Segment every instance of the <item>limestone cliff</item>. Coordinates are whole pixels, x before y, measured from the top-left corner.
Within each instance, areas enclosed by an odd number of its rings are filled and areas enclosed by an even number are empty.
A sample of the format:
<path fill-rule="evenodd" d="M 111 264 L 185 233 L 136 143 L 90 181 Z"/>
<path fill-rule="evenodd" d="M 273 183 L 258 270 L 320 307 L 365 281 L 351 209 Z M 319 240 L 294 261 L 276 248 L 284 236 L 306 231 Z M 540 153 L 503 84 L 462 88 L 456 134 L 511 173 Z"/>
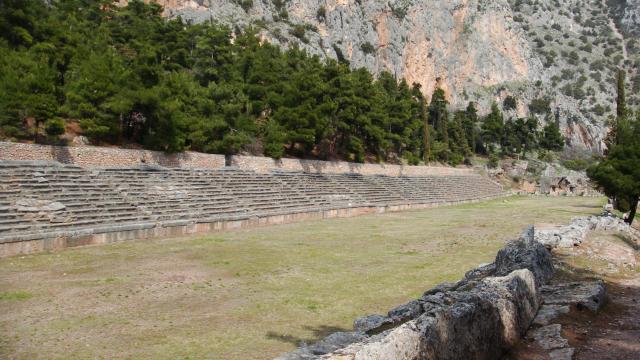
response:
<path fill-rule="evenodd" d="M 387 71 L 410 82 L 420 83 L 426 95 L 430 95 L 438 81 L 454 107 L 463 107 L 470 101 L 476 101 L 482 111 L 487 111 L 494 100 L 501 106 L 506 96 L 513 96 L 517 101 L 516 109 L 505 109 L 508 117 L 527 116 L 533 112 L 542 122 L 558 120 L 570 144 L 600 150 L 606 131 L 605 120 L 615 112 L 614 73 L 619 66 L 629 68 L 631 80 L 640 86 L 640 79 L 634 69 L 636 53 L 628 54 L 625 46 L 635 45 L 634 32 L 637 28 L 640 0 L 537 0 L 288 0 L 155 0 L 164 6 L 166 16 L 179 16 L 197 22 L 213 19 L 234 28 L 254 26 L 265 40 L 286 47 L 296 44 L 313 54 L 323 57 L 344 58 L 353 68 L 364 67 L 375 73 Z M 535 101 L 543 107 L 529 106 Z M 293 31 L 296 26 L 305 32 Z"/>

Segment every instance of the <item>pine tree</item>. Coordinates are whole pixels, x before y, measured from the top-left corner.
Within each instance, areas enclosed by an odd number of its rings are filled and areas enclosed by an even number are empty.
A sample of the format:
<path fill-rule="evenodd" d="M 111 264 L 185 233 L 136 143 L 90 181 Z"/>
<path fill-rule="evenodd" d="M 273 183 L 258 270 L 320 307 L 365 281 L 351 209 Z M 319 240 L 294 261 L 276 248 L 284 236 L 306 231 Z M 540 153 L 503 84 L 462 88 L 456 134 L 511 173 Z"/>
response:
<path fill-rule="evenodd" d="M 482 138 L 485 145 L 490 150 L 496 145 L 498 145 L 502 143 L 504 131 L 504 121 L 502 113 L 499 109 L 497 104 L 494 102 L 491 108 L 491 113 L 486 116 L 483 120 L 482 127 Z"/>
<path fill-rule="evenodd" d="M 461 163 L 463 159 L 471 155 L 471 150 L 468 144 L 463 125 L 464 120 L 466 117 L 466 112 L 462 111 L 456 111 L 448 129 L 449 133 L 449 145 L 452 155 L 451 163 L 455 165 Z"/>
<path fill-rule="evenodd" d="M 551 121 L 544 126 L 542 133 L 539 144 L 541 148 L 546 150 L 557 151 L 562 150 L 564 143 L 564 138 L 562 135 L 558 126 L 555 122 Z"/>
<path fill-rule="evenodd" d="M 449 114 L 447 108 L 448 102 L 446 99 L 445 92 L 440 88 L 436 88 L 432 96 L 428 110 L 429 115 L 429 119 L 435 131 L 433 133 L 430 152 L 437 160 L 448 161 L 449 157 L 449 135 L 448 130 Z"/>
<path fill-rule="evenodd" d="M 474 102 L 469 102 L 468 106 L 466 107 L 465 114 L 462 124 L 468 144 L 468 145 L 472 152 L 476 153 L 478 150 L 477 148 L 478 132 L 477 128 L 478 118 L 477 110 Z"/>
<path fill-rule="evenodd" d="M 612 147 L 604 160 L 600 163 L 589 168 L 587 172 L 590 179 L 601 188 L 607 196 L 615 198 L 618 209 L 622 211 L 629 211 L 629 216 L 626 221 L 630 224 L 633 223 L 640 198 L 640 142 L 637 140 L 640 136 L 640 116 L 636 116 L 636 118 L 632 121 L 622 123 L 618 130 L 618 142 Z"/>

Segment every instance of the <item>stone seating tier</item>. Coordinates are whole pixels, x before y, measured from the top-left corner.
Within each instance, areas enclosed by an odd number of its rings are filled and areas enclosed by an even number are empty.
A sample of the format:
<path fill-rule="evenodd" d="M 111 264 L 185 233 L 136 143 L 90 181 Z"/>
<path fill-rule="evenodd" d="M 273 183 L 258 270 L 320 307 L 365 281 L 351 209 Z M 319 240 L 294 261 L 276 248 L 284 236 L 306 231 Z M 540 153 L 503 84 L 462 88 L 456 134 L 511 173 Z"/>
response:
<path fill-rule="evenodd" d="M 27 162 L 0 161 L 0 243 L 72 234 L 82 229 L 140 224 L 203 223 L 352 208 L 423 205 L 465 201 L 498 196 L 504 192 L 499 185 L 480 175 L 397 177 L 377 175 L 341 174 L 325 174 L 294 172 L 259 173 L 233 168 L 211 169 L 172 169 L 143 167 L 92 169 L 41 161 Z"/>

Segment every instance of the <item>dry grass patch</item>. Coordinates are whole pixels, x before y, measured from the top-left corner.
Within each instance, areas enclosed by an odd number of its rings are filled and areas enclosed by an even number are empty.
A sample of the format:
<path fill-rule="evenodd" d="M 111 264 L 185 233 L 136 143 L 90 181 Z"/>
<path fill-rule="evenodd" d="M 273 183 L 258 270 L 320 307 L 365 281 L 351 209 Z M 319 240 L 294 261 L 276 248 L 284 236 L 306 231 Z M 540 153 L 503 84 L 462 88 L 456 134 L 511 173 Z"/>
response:
<path fill-rule="evenodd" d="M 601 212 L 602 198 L 540 198 L 514 197 L 474 204 L 343 219 L 314 221 L 221 233 L 192 238 L 152 240 L 66 250 L 62 252 L 0 259 L 0 290 L 4 294 L 30 294 L 19 299 L 0 300 L 0 358 L 36 359 L 43 358 L 265 359 L 293 349 L 302 341 L 311 342 L 333 331 L 350 328 L 355 317 L 371 313 L 382 313 L 394 306 L 415 297 L 439 282 L 458 279 L 469 268 L 491 261 L 504 241 L 514 237 L 529 223 L 566 223 L 572 217 Z"/>

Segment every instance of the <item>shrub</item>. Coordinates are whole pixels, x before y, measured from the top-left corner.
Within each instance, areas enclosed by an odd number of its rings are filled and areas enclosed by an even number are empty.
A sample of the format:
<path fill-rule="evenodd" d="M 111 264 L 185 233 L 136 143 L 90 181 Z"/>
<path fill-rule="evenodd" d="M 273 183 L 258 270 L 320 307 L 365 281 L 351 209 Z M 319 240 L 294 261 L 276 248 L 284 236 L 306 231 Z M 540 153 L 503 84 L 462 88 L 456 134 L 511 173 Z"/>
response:
<path fill-rule="evenodd" d="M 489 156 L 488 162 L 487 165 L 490 168 L 496 168 L 498 167 L 499 157 L 497 153 L 496 152 L 492 152 Z"/>
<path fill-rule="evenodd" d="M 517 100 L 512 96 L 510 95 L 506 97 L 503 103 L 503 108 L 506 110 L 512 110 L 516 109 L 517 105 Z"/>
<path fill-rule="evenodd" d="M 540 98 L 536 99 L 533 99 L 531 103 L 529 105 L 529 110 L 534 114 L 544 114 L 549 113 L 551 112 L 550 105 L 550 100 L 545 98 Z"/>
<path fill-rule="evenodd" d="M 552 152 L 544 150 L 541 150 L 538 155 L 538 159 L 545 162 L 550 163 L 554 161 L 554 157 Z"/>
<path fill-rule="evenodd" d="M 306 27 L 300 24 L 296 24 L 290 29 L 290 33 L 294 36 L 300 40 L 305 44 L 309 42 L 308 38 L 306 36 Z"/>
<path fill-rule="evenodd" d="M 54 137 L 59 136 L 65 133 L 65 124 L 63 120 L 59 118 L 52 118 L 54 119 L 47 120 L 45 123 L 45 131 L 48 136 L 50 136 Z"/>
<path fill-rule="evenodd" d="M 324 5 L 321 5 L 318 9 L 316 13 L 316 19 L 319 21 L 325 21 L 326 19 L 326 9 Z"/>
<path fill-rule="evenodd" d="M 588 161 L 581 159 L 574 159 L 572 160 L 567 160 L 562 163 L 562 165 L 568 169 L 578 171 L 582 171 L 586 169 L 590 164 Z"/>
<path fill-rule="evenodd" d="M 361 44 L 361 50 L 366 54 L 371 54 L 375 52 L 375 49 L 373 45 L 369 42 L 364 42 L 366 43 Z"/>
<path fill-rule="evenodd" d="M 253 7 L 253 0 L 236 0 L 234 1 L 237 5 L 241 6 L 244 11 L 247 12 Z"/>

